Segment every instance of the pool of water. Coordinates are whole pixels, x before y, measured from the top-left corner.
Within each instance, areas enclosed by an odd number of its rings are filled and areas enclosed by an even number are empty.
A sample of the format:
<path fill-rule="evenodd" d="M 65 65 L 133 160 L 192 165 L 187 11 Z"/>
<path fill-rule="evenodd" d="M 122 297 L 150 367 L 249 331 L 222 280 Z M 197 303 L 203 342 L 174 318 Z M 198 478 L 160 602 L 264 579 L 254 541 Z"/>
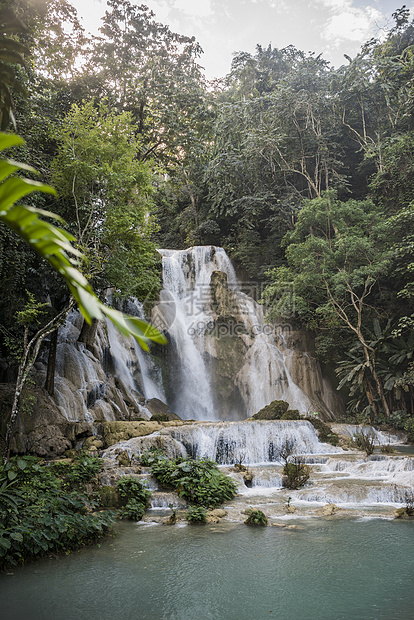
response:
<path fill-rule="evenodd" d="M 238 524 L 221 524 L 214 526 L 152 526 L 128 523 L 120 525 L 117 537 L 105 540 L 99 547 L 92 547 L 67 556 L 42 560 L 0 576 L 0 617 L 4 620 L 260 620 L 267 618 L 282 620 L 321 620 L 362 619 L 389 620 L 414 617 L 414 522 L 379 519 L 308 519 L 297 521 L 298 529 L 286 529 L 277 527 L 253 528 Z"/>

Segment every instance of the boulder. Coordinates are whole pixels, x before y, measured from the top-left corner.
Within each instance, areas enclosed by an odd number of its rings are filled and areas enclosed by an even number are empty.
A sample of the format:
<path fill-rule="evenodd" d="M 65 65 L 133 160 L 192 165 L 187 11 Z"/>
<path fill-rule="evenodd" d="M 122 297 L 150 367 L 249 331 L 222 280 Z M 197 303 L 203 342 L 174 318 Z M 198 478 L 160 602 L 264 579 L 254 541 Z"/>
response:
<path fill-rule="evenodd" d="M 317 513 L 318 514 L 322 516 L 332 516 L 341 509 L 333 503 L 328 503 L 320 509 Z"/>
<path fill-rule="evenodd" d="M 227 511 L 223 509 L 215 509 L 208 511 L 207 515 L 211 515 L 220 519 L 225 517 L 226 515 L 227 517 Z"/>
<path fill-rule="evenodd" d="M 151 421 L 159 421 L 178 420 L 182 420 L 179 416 L 173 412 L 170 411 L 168 407 L 164 402 L 157 398 L 153 398 L 146 401 L 145 405 L 152 415 Z"/>
<path fill-rule="evenodd" d="M 394 511 L 394 518 L 410 519 L 414 519 L 414 510 L 407 507 L 403 507 Z"/>
<path fill-rule="evenodd" d="M 281 418 L 289 409 L 289 405 L 286 401 L 280 400 L 276 400 L 267 405 L 258 412 L 252 416 L 252 419 L 257 420 L 277 420 Z"/>

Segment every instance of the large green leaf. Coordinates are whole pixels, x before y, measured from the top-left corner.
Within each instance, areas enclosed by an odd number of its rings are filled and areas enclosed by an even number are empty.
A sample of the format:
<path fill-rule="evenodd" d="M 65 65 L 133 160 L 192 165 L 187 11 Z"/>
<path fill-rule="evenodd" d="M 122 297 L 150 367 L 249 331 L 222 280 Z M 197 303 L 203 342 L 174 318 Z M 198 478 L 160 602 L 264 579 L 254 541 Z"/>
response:
<path fill-rule="evenodd" d="M 32 247 L 40 256 L 46 259 L 65 280 L 87 322 L 107 316 L 124 335 L 135 337 L 144 349 L 148 350 L 148 342 L 166 343 L 166 339 L 160 332 L 140 319 L 127 315 L 108 307 L 99 300 L 85 277 L 77 267 L 83 255 L 72 243 L 76 239 L 67 232 L 40 218 L 43 217 L 61 219 L 56 215 L 46 211 L 15 203 L 22 198 L 36 191 L 55 193 L 53 188 L 39 182 L 10 175 L 19 170 L 33 170 L 29 167 L 10 160 L 0 160 L 0 220 L 10 228 Z M 24 143 L 19 137 L 12 134 L 0 133 L 0 151 Z"/>

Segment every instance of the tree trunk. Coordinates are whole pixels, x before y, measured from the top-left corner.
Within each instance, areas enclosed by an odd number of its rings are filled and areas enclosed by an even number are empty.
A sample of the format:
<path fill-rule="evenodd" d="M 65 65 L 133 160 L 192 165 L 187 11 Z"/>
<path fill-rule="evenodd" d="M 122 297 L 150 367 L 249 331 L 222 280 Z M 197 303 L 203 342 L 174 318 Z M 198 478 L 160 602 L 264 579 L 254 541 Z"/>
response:
<path fill-rule="evenodd" d="M 47 374 L 45 384 L 45 388 L 49 395 L 53 396 L 54 392 L 55 369 L 56 365 L 56 359 L 58 336 L 58 328 L 52 332 L 50 340 L 47 370 Z"/>
<path fill-rule="evenodd" d="M 98 319 L 93 319 L 91 324 L 88 324 L 86 320 L 84 320 L 81 331 L 79 336 L 78 341 L 84 343 L 89 350 L 93 347 L 95 343 L 98 324 Z"/>
<path fill-rule="evenodd" d="M 27 328 L 25 328 L 24 343 L 24 349 L 22 359 L 19 365 L 14 397 L 11 413 L 6 429 L 5 444 L 3 454 L 3 462 L 5 463 L 9 460 L 11 441 L 19 411 L 19 402 L 22 391 L 31 370 L 37 358 L 43 340 L 50 334 L 57 331 L 58 326 L 63 323 L 74 305 L 74 300 L 72 299 L 67 307 L 63 310 L 47 324 L 39 330 L 31 340 L 27 343 Z"/>

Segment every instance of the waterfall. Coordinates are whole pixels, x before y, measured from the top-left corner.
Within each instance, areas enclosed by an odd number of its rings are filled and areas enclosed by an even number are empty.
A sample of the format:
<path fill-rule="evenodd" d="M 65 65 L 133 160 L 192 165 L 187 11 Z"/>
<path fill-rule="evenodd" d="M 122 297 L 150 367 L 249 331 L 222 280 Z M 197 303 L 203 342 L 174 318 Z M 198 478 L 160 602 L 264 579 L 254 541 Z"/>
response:
<path fill-rule="evenodd" d="M 160 373 L 149 354 L 143 351 L 132 337 L 124 337 L 109 320 L 99 324 L 95 343 L 91 351 L 78 340 L 82 324 L 82 318 L 78 311 L 73 311 L 59 333 L 59 340 L 57 349 L 54 400 L 67 421 L 84 421 L 92 423 L 97 420 L 113 421 L 120 419 L 129 419 L 132 411 L 141 417 L 147 418 L 152 416 L 145 406 L 145 401 L 155 397 L 165 402 L 165 397 Z M 128 304 L 128 313 L 144 318 L 142 304 L 132 299 Z"/>
<path fill-rule="evenodd" d="M 254 414 L 272 401 L 278 399 L 287 401 L 292 408 L 304 413 L 315 410 L 315 406 L 309 397 L 294 381 L 287 364 L 291 352 L 287 346 L 281 347 L 277 344 L 278 337 L 274 327 L 266 323 L 262 306 L 242 291 L 230 260 L 222 248 L 208 246 L 190 248 L 186 250 L 159 250 L 162 257 L 164 289 L 156 310 L 156 321 L 168 332 L 170 340 L 170 366 L 172 370 L 168 391 L 170 407 L 184 419 L 207 420 L 241 420 Z"/>
<path fill-rule="evenodd" d="M 320 442 L 313 426 L 307 421 L 275 421 L 261 421 L 245 423 L 227 422 L 182 426 L 168 431 L 172 438 L 184 445 L 188 454 L 195 458 L 210 458 L 223 466 L 240 462 L 247 465 L 251 464 L 280 462 L 279 451 L 287 441 L 292 442 L 292 450 L 295 455 L 314 454 L 330 454 L 342 451 L 341 449 Z"/>
<path fill-rule="evenodd" d="M 169 458 L 184 457 L 208 458 L 216 461 L 237 483 L 239 492 L 237 503 L 267 497 L 270 503 L 287 501 L 286 491 L 296 504 L 303 505 L 334 503 L 343 506 L 373 506 L 404 503 L 407 493 L 412 495 L 414 487 L 414 456 L 392 455 L 378 453 L 368 456 L 358 451 L 350 451 L 320 442 L 314 427 L 306 420 L 285 421 L 281 420 L 269 421 L 259 421 L 186 423 L 179 426 L 168 426 L 148 436 L 134 438 L 115 444 L 104 452 L 105 462 L 115 463 L 120 451 L 125 451 L 132 457 L 155 447 L 160 448 Z M 305 487 L 295 490 L 283 489 L 283 460 L 280 455 L 280 450 L 285 447 L 287 440 L 291 445 L 291 458 L 300 456 L 302 462 L 310 467 L 310 479 Z M 250 477 L 250 484 L 246 485 L 242 472 L 232 467 L 237 463 L 247 466 Z M 174 502 L 169 499 L 164 501 L 161 492 L 154 503 L 155 508 Z M 152 488 L 157 488 L 147 469 L 141 474 L 143 482 L 148 480 Z M 396 438 L 383 433 L 381 439 L 384 444 Z"/>

